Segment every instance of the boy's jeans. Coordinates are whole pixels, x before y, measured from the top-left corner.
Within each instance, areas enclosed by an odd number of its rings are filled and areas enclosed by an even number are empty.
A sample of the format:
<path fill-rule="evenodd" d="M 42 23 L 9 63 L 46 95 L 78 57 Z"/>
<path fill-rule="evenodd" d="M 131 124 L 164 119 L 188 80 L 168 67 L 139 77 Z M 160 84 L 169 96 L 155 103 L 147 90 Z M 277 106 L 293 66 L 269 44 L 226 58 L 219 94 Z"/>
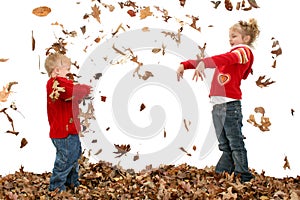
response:
<path fill-rule="evenodd" d="M 241 181 L 244 182 L 250 181 L 252 175 L 249 171 L 248 166 L 247 153 L 243 139 L 241 129 L 243 125 L 242 122 L 241 101 L 233 101 L 227 103 L 221 104 L 217 104 L 213 106 L 212 114 L 214 126 L 219 143 L 219 149 L 223 152 L 216 166 L 216 173 L 227 172 L 231 174 L 233 171 L 236 175 L 241 174 Z"/>
<path fill-rule="evenodd" d="M 78 161 L 81 155 L 81 143 L 78 135 L 74 135 L 70 134 L 67 138 L 57 139 L 51 139 L 56 149 L 56 157 L 53 170 L 52 175 L 50 179 L 50 183 L 49 190 L 52 191 L 57 188 L 61 191 L 66 190 L 66 186 L 72 186 L 76 187 L 79 186 L 78 175 L 79 168 Z"/>

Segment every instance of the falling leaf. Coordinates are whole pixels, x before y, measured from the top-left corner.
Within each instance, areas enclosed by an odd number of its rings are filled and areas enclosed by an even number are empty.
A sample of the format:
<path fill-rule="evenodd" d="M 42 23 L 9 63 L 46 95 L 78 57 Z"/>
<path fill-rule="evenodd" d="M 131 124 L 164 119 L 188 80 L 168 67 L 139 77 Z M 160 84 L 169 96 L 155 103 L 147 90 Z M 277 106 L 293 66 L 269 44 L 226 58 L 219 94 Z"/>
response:
<path fill-rule="evenodd" d="M 253 110 L 257 113 L 261 113 L 262 115 L 260 121 L 260 123 L 257 122 L 253 114 L 250 115 L 248 120 L 246 121 L 251 124 L 255 127 L 258 127 L 261 131 L 265 132 L 263 131 L 268 131 L 270 130 L 269 127 L 271 124 L 270 120 L 269 119 L 269 118 L 264 116 L 265 112 L 265 109 L 262 107 L 257 107 Z"/>
<path fill-rule="evenodd" d="M 124 144 L 119 145 L 115 144 L 114 145 L 117 150 L 117 152 L 112 152 L 116 154 L 121 154 L 115 157 L 115 158 L 122 157 L 120 156 L 127 155 L 125 154 L 131 150 L 131 148 L 129 144 L 126 145 Z"/>
<path fill-rule="evenodd" d="M 217 9 L 221 2 L 222 1 L 210 1 L 214 4 L 214 8 Z"/>
<path fill-rule="evenodd" d="M 167 134 L 165 128 L 164 130 L 164 137 L 165 139 Z"/>
<path fill-rule="evenodd" d="M 293 117 L 294 115 L 295 110 L 292 108 L 291 109 L 291 113 Z"/>
<path fill-rule="evenodd" d="M 161 50 L 161 48 L 153 48 L 152 51 L 152 53 L 159 53 Z"/>
<path fill-rule="evenodd" d="M 4 58 L 0 58 L 0 62 L 5 62 L 9 60 L 10 59 Z"/>
<path fill-rule="evenodd" d="M 149 16 L 151 16 L 153 14 L 150 10 L 150 6 L 149 6 L 145 7 L 145 8 L 140 10 L 140 19 L 144 19 L 148 17 Z"/>
<path fill-rule="evenodd" d="M 276 82 L 274 81 L 270 81 L 270 78 L 269 78 L 265 80 L 263 79 L 265 79 L 265 75 L 261 76 L 260 75 L 257 81 L 256 80 L 256 85 L 261 88 L 266 87 L 269 85 L 273 84 L 274 83 Z"/>
<path fill-rule="evenodd" d="M 139 159 L 139 153 L 137 151 L 137 154 L 133 157 L 133 161 L 135 161 Z"/>
<path fill-rule="evenodd" d="M 186 151 L 183 147 L 180 147 L 179 149 L 184 152 L 189 156 L 191 156 L 191 154 Z"/>
<path fill-rule="evenodd" d="M 100 149 L 93 155 L 97 155 L 101 153 L 102 151 L 102 149 Z"/>
<path fill-rule="evenodd" d="M 195 152 L 196 150 L 196 146 L 194 144 L 193 149 Z"/>
<path fill-rule="evenodd" d="M 262 115 L 263 117 L 265 113 L 265 109 L 262 107 L 257 107 L 253 110 L 257 113 L 261 113 Z"/>
<path fill-rule="evenodd" d="M 93 7 L 90 8 L 92 8 L 92 12 L 91 15 L 100 23 L 101 23 L 100 18 L 101 11 L 100 10 L 98 5 L 97 7 L 96 3 Z"/>
<path fill-rule="evenodd" d="M 94 139 L 90 142 L 93 143 L 97 143 L 97 139 Z"/>
<path fill-rule="evenodd" d="M 104 102 L 105 102 L 107 97 L 105 96 L 101 96 L 101 101 Z"/>
<path fill-rule="evenodd" d="M 21 148 L 25 147 L 28 143 L 26 139 L 24 138 L 22 138 L 20 148 Z"/>
<path fill-rule="evenodd" d="M 99 80 L 100 78 L 101 76 L 102 78 L 102 73 L 97 73 L 93 76 L 95 80 Z"/>
<path fill-rule="evenodd" d="M 182 121 L 184 122 L 184 126 L 187 131 L 188 133 L 189 131 L 189 126 L 191 125 L 191 121 L 189 121 L 185 119 Z"/>
<path fill-rule="evenodd" d="M 18 82 L 14 81 L 13 82 L 9 82 L 5 87 L 4 85 L 2 91 L 0 91 L 0 102 L 6 102 L 10 94 L 12 93 L 11 88 L 13 85 L 18 84 Z"/>
<path fill-rule="evenodd" d="M 257 8 L 261 8 L 257 5 L 256 0 L 248 0 L 248 2 L 252 7 Z"/>
<path fill-rule="evenodd" d="M 285 156 L 284 160 L 285 162 L 283 167 L 285 171 L 287 167 L 289 169 L 290 169 L 290 165 L 288 160 L 287 157 L 288 156 Z"/>
<path fill-rule="evenodd" d="M 32 11 L 33 14 L 37 16 L 42 17 L 46 16 L 51 12 L 51 8 L 50 8 L 46 6 L 39 6 L 41 7 L 34 8 Z"/>
<path fill-rule="evenodd" d="M 133 10 L 128 10 L 127 12 L 131 17 L 135 17 L 136 16 L 136 12 Z"/>
<path fill-rule="evenodd" d="M 35 40 L 33 34 L 33 30 L 32 33 L 32 51 L 36 50 L 35 49 Z"/>
<path fill-rule="evenodd" d="M 80 27 L 82 34 L 84 35 L 86 31 L 86 26 L 81 26 L 83 27 Z"/>
<path fill-rule="evenodd" d="M 20 133 L 17 131 L 13 131 L 9 130 L 5 132 L 8 133 L 18 136 L 17 135 Z"/>
<path fill-rule="evenodd" d="M 146 107 L 144 103 L 143 102 L 140 106 L 140 111 L 144 110 Z"/>
<path fill-rule="evenodd" d="M 228 11 L 232 11 L 233 10 L 233 6 L 231 0 L 225 0 L 225 7 Z"/>
<path fill-rule="evenodd" d="M 110 129 L 110 127 L 108 127 L 107 126 L 106 131 L 109 131 Z"/>
<path fill-rule="evenodd" d="M 94 41 L 97 43 L 99 43 L 101 40 L 100 36 L 99 38 L 98 36 Z"/>
<path fill-rule="evenodd" d="M 185 6 L 186 0 L 179 0 L 180 6 L 184 7 Z"/>

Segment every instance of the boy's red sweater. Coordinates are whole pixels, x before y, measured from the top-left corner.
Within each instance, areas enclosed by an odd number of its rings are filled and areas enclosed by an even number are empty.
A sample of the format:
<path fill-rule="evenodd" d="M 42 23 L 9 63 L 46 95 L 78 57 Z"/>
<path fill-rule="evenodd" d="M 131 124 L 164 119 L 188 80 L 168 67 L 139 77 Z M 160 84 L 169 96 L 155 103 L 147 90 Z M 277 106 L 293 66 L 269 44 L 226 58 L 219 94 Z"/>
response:
<path fill-rule="evenodd" d="M 242 93 L 240 87 L 242 79 L 246 79 L 250 72 L 254 59 L 251 49 L 247 46 L 241 45 L 232 48 L 229 52 L 211 57 L 207 57 L 201 60 L 206 64 L 205 65 L 206 68 L 216 68 L 211 85 L 210 94 L 209 96 L 222 96 L 231 98 L 236 99 L 242 99 Z M 188 60 L 180 63 L 184 65 L 184 69 L 195 69 L 200 61 L 200 60 Z"/>
<path fill-rule="evenodd" d="M 80 100 L 81 100 L 90 93 L 90 86 L 82 84 L 75 84 L 70 80 L 66 78 L 61 77 L 49 78 L 46 86 L 47 90 L 47 108 L 48 120 L 50 127 L 50 138 L 66 138 L 70 134 L 78 134 L 80 130 L 79 107 Z M 58 87 L 53 87 L 56 85 Z"/>

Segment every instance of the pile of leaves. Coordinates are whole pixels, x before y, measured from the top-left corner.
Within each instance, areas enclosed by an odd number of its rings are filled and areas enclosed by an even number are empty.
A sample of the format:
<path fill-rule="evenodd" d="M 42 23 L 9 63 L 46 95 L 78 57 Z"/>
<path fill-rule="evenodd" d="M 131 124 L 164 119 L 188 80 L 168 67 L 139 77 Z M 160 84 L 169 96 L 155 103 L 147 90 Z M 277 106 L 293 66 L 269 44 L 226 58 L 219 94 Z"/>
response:
<path fill-rule="evenodd" d="M 49 181 L 51 174 L 50 172 L 39 174 L 24 171 L 22 166 L 19 171 L 0 178 L 0 199 L 234 199 L 261 199 L 265 200 L 270 199 L 300 199 L 300 177 L 293 178 L 289 177 L 281 178 L 277 178 L 266 176 L 263 171 L 260 175 L 252 169 L 252 172 L 255 177 L 251 182 L 242 184 L 237 177 L 226 173 L 220 174 L 215 174 L 213 166 L 200 169 L 186 164 L 174 165 L 162 165 L 156 169 L 149 166 L 139 172 L 129 169 L 126 170 L 119 166 L 102 161 L 93 164 L 89 162 L 87 158 L 83 156 L 80 160 L 80 179 L 81 185 L 77 188 L 58 193 L 54 191 L 48 191 Z"/>

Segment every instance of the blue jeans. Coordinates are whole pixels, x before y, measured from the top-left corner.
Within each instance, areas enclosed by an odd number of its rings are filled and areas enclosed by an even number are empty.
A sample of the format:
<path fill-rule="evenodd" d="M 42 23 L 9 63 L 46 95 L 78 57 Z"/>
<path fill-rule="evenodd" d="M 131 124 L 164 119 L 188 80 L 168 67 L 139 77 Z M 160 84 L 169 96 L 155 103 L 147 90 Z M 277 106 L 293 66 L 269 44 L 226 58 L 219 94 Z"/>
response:
<path fill-rule="evenodd" d="M 78 175 L 79 169 L 78 160 L 81 155 L 81 143 L 78 135 L 73 135 L 69 134 L 67 138 L 57 139 L 51 139 L 56 149 L 56 156 L 51 178 L 50 179 L 50 183 L 49 190 L 52 191 L 57 188 L 61 191 L 66 190 L 66 186 L 72 186 L 76 187 L 79 186 Z"/>
<path fill-rule="evenodd" d="M 231 174 L 233 171 L 235 175 L 240 175 L 242 182 L 247 182 L 253 177 L 248 168 L 248 164 L 247 153 L 243 139 L 244 139 L 243 135 L 241 130 L 243 125 L 242 122 L 241 101 L 233 101 L 228 103 L 218 104 L 214 105 L 212 112 L 213 121 L 215 129 L 219 144 L 219 148 L 222 154 L 216 166 L 216 172 L 218 173 L 227 172 Z"/>

